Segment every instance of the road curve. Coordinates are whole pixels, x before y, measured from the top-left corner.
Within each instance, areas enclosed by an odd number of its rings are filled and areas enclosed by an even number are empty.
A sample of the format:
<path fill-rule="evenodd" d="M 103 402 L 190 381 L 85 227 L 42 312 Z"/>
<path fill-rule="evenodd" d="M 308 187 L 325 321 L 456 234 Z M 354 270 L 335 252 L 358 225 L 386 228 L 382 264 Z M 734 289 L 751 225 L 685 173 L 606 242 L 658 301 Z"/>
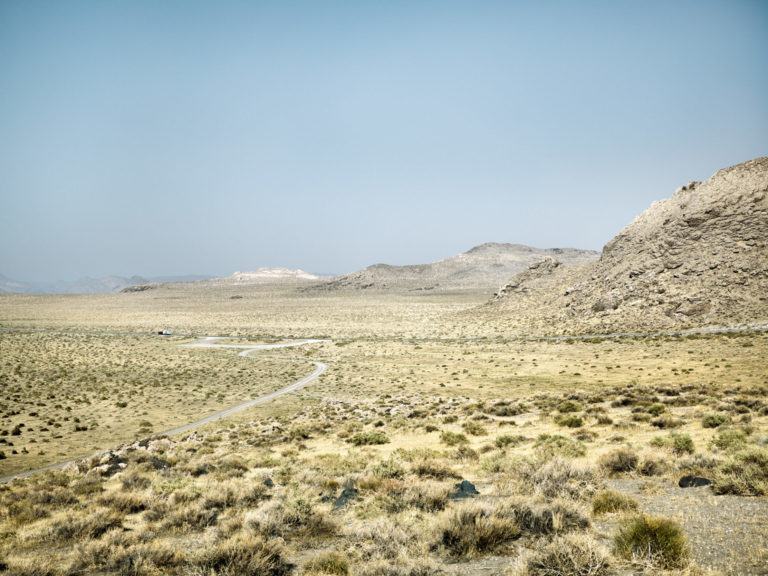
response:
<path fill-rule="evenodd" d="M 201 419 L 173 429 L 153 434 L 152 436 L 173 435 L 185 432 L 200 426 L 226 417 L 248 408 L 268 402 L 283 395 L 299 390 L 316 379 L 327 370 L 327 365 L 317 361 L 310 361 L 317 367 L 312 373 L 289 385 L 260 397 L 252 399 L 209 415 Z M 192 343 L 179 345 L 179 347 L 196 348 L 228 348 L 245 349 L 238 355 L 247 357 L 252 351 L 274 349 L 299 346 L 329 341 L 321 339 L 310 339 L 273 344 L 253 345 L 216 344 L 223 337 L 205 337 Z M 62 469 L 71 464 L 89 456 L 85 456 L 45 466 L 40 468 L 6 476 L 0 478 L 0 484 L 6 483 L 14 479 L 28 477 L 47 470 Z"/>

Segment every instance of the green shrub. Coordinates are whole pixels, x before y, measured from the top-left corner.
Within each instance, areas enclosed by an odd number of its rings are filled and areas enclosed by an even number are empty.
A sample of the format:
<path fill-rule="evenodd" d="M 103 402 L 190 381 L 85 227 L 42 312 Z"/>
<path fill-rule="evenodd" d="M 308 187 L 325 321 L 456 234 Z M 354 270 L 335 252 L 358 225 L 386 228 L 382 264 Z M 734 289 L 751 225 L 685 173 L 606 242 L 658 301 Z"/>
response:
<path fill-rule="evenodd" d="M 540 434 L 534 446 L 547 456 L 560 455 L 570 457 L 578 457 L 586 455 L 586 446 L 581 442 L 559 435 Z"/>
<path fill-rule="evenodd" d="M 480 436 L 487 435 L 487 430 L 481 425 L 477 422 L 471 421 L 467 421 L 461 426 L 467 433 L 471 435 Z"/>
<path fill-rule="evenodd" d="M 401 479 L 405 474 L 405 469 L 395 460 L 389 459 L 376 463 L 371 467 L 371 471 L 376 477 L 384 479 L 391 478 Z"/>
<path fill-rule="evenodd" d="M 450 446 L 455 446 L 461 444 L 466 444 L 470 442 L 465 435 L 460 433 L 456 433 L 449 431 L 442 431 L 440 437 L 442 442 Z"/>
<path fill-rule="evenodd" d="M 500 448 L 513 447 L 517 445 L 522 441 L 522 437 L 513 435 L 501 435 L 496 438 L 494 442 L 496 447 Z"/>
<path fill-rule="evenodd" d="M 666 405 L 658 403 L 654 403 L 647 408 L 647 412 L 652 416 L 657 417 L 666 411 Z"/>
<path fill-rule="evenodd" d="M 682 419 L 676 418 L 669 414 L 665 414 L 651 420 L 651 424 L 656 427 L 663 429 L 669 429 L 676 428 L 680 427 L 683 423 Z"/>
<path fill-rule="evenodd" d="M 582 410 L 581 404 L 573 400 L 566 400 L 557 405 L 557 409 L 561 414 L 578 412 Z"/>
<path fill-rule="evenodd" d="M 389 443 L 389 439 L 383 431 L 368 431 L 366 432 L 360 432 L 353 435 L 346 441 L 356 446 L 369 445 L 380 445 Z"/>
<path fill-rule="evenodd" d="M 695 452 L 695 446 L 693 440 L 689 434 L 681 433 L 670 433 L 672 451 L 676 454 L 681 454 L 686 453 L 691 454 Z"/>
<path fill-rule="evenodd" d="M 746 433 L 739 429 L 727 429 L 719 432 L 711 441 L 710 447 L 716 447 L 721 450 L 728 451 L 735 451 L 746 447 L 748 442 Z"/>
<path fill-rule="evenodd" d="M 702 416 L 701 424 L 703 428 L 716 428 L 724 424 L 729 424 L 731 420 L 727 415 L 716 413 L 709 413 Z"/>
<path fill-rule="evenodd" d="M 626 520 L 622 524 L 614 537 L 614 544 L 617 556 L 627 560 L 640 559 L 664 569 L 670 569 L 681 568 L 687 565 L 689 552 L 684 533 L 681 527 L 675 521 L 662 517 L 640 515 Z"/>
<path fill-rule="evenodd" d="M 749 446 L 735 453 L 717 467 L 713 476 L 713 489 L 716 494 L 733 494 L 747 496 L 763 496 L 768 494 L 768 448 L 756 446 Z"/>
<path fill-rule="evenodd" d="M 582 418 L 573 414 L 563 415 L 562 414 L 555 417 L 555 421 L 558 425 L 571 428 L 577 428 L 583 426 L 584 422 Z"/>
<path fill-rule="evenodd" d="M 597 493 L 593 499 L 592 506 L 593 515 L 600 515 L 610 513 L 629 511 L 634 511 L 638 509 L 638 505 L 637 501 L 614 490 L 604 490 Z"/>

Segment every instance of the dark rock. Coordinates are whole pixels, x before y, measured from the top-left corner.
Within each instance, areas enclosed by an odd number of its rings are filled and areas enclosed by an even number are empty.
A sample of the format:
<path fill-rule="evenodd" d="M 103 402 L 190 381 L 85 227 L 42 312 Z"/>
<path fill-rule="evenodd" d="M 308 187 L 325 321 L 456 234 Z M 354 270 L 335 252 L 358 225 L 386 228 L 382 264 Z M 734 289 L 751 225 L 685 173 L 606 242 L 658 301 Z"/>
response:
<path fill-rule="evenodd" d="M 149 461 L 150 466 L 155 470 L 160 470 L 167 469 L 171 467 L 171 465 L 169 461 L 165 459 L 152 456 Z"/>
<path fill-rule="evenodd" d="M 271 488 L 274 486 L 274 482 L 270 477 L 266 477 L 264 480 L 264 485 L 269 488 Z"/>
<path fill-rule="evenodd" d="M 708 479 L 701 477 L 687 475 L 681 478 L 678 483 L 678 486 L 682 488 L 711 486 L 712 482 Z"/>
<path fill-rule="evenodd" d="M 479 493 L 474 485 L 470 482 L 466 480 L 462 480 L 462 481 L 454 486 L 455 490 L 451 497 L 457 499 L 469 498 L 473 497 Z"/>
<path fill-rule="evenodd" d="M 351 487 L 346 487 L 342 492 L 340 496 L 336 500 L 333 505 L 334 510 L 338 510 L 344 507 L 352 500 L 358 495 L 358 489 Z"/>

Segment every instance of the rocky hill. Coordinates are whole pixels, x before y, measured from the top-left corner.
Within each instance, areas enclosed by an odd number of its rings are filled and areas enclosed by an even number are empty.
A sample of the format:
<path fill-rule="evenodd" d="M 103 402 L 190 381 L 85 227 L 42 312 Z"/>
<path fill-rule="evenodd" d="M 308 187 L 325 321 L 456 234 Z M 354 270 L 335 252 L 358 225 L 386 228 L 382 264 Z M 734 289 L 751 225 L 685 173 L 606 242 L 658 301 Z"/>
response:
<path fill-rule="evenodd" d="M 716 172 L 707 182 L 691 182 L 678 189 L 671 198 L 654 203 L 606 245 L 598 261 L 579 268 L 568 269 L 551 260 L 536 264 L 508 282 L 485 308 L 493 314 L 541 328 L 554 325 L 565 331 L 624 331 L 638 329 L 666 329 L 713 324 L 740 325 L 768 321 L 768 158 L 759 158 Z"/>
<path fill-rule="evenodd" d="M 392 289 L 417 291 L 434 290 L 477 289 L 491 292 L 497 290 L 510 276 L 524 270 L 528 266 L 546 257 L 555 257 L 565 265 L 576 265 L 594 261 L 598 256 L 598 252 L 568 248 L 540 249 L 517 244 L 485 243 L 461 254 L 429 264 L 397 266 L 384 264 L 376 264 L 352 273 L 336 277 L 310 289 L 329 290 L 361 290 L 365 289 L 380 290 Z"/>

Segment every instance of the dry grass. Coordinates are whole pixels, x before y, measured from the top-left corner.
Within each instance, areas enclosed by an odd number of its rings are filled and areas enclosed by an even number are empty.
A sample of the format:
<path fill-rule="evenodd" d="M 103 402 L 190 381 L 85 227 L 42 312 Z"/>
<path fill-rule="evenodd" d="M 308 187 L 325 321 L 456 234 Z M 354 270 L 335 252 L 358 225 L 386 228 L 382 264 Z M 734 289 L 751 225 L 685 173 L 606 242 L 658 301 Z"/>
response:
<path fill-rule="evenodd" d="M 0 474 L 112 446 L 111 456 L 87 460 L 70 469 L 0 486 L 0 560 L 20 574 L 305 574 L 428 575 L 459 560 L 469 569 L 492 553 L 517 558 L 519 544 L 531 549 L 515 565 L 520 574 L 603 574 L 621 564 L 622 553 L 600 548 L 589 510 L 604 531 L 618 530 L 619 511 L 634 511 L 634 501 L 605 488 L 610 481 L 639 479 L 649 495 L 660 486 L 675 485 L 679 474 L 718 468 L 725 491 L 751 494 L 764 485 L 763 451 L 755 442 L 768 434 L 766 335 L 537 341 L 456 338 L 496 335 L 464 316 L 451 315 L 480 301 L 480 295 L 305 295 L 246 288 L 241 299 L 230 299 L 236 293 L 182 293 L 174 290 L 93 297 L 0 297 L 0 326 L 132 330 L 136 335 L 95 336 L 46 333 L 0 333 L 2 401 Z M 179 437 L 132 442 L 190 417 L 298 379 L 315 358 L 330 364 L 329 373 L 299 393 Z M 182 332 L 230 334 L 235 342 L 285 336 L 337 336 L 335 342 L 241 359 L 232 351 L 176 349 L 177 340 L 149 335 L 159 326 Z M 470 499 L 457 497 L 456 483 L 466 478 L 480 491 Z"/>

